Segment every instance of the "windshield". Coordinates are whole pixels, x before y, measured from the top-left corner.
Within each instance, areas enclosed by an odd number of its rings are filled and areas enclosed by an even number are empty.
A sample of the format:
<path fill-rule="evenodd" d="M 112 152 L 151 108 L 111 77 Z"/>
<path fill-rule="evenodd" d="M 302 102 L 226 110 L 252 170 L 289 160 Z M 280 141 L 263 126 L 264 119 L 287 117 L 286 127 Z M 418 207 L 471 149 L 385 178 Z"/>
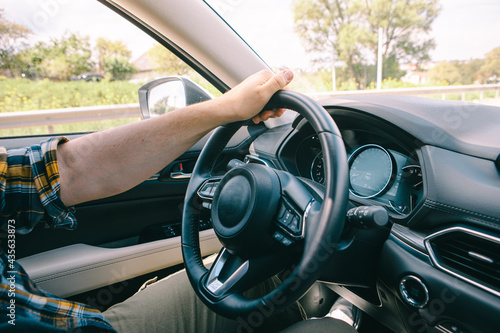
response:
<path fill-rule="evenodd" d="M 406 89 L 410 95 L 415 88 L 428 87 L 426 96 L 432 97 L 490 102 L 498 97 L 498 85 L 500 81 L 500 34 L 493 33 L 500 30 L 500 2 L 496 0 L 419 0 L 413 1 L 391 0 L 370 0 L 364 1 L 342 0 L 282 0 L 278 1 L 258 0 L 207 0 L 208 4 L 264 59 L 270 67 L 277 70 L 286 67 L 294 70 L 296 77 L 290 88 L 303 92 L 323 96 L 338 94 L 343 91 L 362 91 L 373 94 L 378 89 Z M 443 92 L 444 86 L 494 85 L 490 91 L 470 92 L 464 87 L 453 87 Z M 441 87 L 433 90 L 429 87 Z"/>

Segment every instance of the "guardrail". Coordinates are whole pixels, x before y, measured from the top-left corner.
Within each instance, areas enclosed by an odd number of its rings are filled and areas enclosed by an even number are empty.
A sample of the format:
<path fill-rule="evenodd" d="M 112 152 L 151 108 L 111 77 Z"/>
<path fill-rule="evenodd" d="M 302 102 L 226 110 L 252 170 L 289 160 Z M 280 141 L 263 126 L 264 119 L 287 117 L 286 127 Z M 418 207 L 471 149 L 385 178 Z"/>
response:
<path fill-rule="evenodd" d="M 95 121 L 123 118 L 139 117 L 141 116 L 139 104 L 126 104 L 98 106 L 70 108 L 52 109 L 33 111 L 27 111 L 0 113 L 0 129 L 5 129 L 36 126 L 47 126 L 49 133 L 53 134 L 53 125 L 59 124 Z"/>
<path fill-rule="evenodd" d="M 485 85 L 472 85 L 450 86 L 426 87 L 404 88 L 373 90 L 364 90 L 342 91 L 328 92 L 311 94 L 311 96 L 317 99 L 339 96 L 360 95 L 405 95 L 409 96 L 441 95 L 442 100 L 446 99 L 446 94 L 455 94 L 460 93 L 462 101 L 465 101 L 465 94 L 472 92 L 480 92 L 479 100 L 482 100 L 485 91 L 495 91 L 495 98 L 499 98 L 500 84 L 489 84 Z"/>
<path fill-rule="evenodd" d="M 53 125 L 59 124 L 95 121 L 123 118 L 141 117 L 139 104 L 122 104 L 120 105 L 114 105 L 70 108 L 0 113 L 0 129 L 5 129 L 36 126 L 47 126 L 49 133 L 53 134 Z M 495 91 L 495 98 L 499 99 L 500 84 L 491 84 L 487 85 L 474 85 L 431 87 L 406 88 L 373 90 L 341 91 L 311 94 L 310 96 L 317 99 L 338 96 L 361 95 L 379 95 L 383 94 L 404 95 L 442 95 L 441 99 L 446 99 L 446 94 L 462 94 L 462 100 L 465 100 L 465 94 L 472 92 L 480 92 L 479 100 L 483 99 L 483 95 L 485 91 Z"/>

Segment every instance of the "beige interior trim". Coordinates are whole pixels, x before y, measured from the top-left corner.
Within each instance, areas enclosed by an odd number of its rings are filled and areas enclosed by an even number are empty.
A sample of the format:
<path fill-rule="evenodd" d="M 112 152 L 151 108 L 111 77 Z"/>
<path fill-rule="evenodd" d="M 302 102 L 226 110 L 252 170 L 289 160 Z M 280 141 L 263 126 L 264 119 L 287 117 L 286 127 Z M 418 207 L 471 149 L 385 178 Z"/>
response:
<path fill-rule="evenodd" d="M 76 244 L 34 255 L 19 260 L 20 264 L 25 268 L 31 278 L 39 287 L 60 297 L 67 297 L 122 281 L 178 264 L 183 262 L 180 245 L 180 236 L 163 240 L 125 247 L 112 249 L 82 244 Z M 200 231 L 200 242 L 203 256 L 219 251 L 221 246 L 213 230 Z"/>

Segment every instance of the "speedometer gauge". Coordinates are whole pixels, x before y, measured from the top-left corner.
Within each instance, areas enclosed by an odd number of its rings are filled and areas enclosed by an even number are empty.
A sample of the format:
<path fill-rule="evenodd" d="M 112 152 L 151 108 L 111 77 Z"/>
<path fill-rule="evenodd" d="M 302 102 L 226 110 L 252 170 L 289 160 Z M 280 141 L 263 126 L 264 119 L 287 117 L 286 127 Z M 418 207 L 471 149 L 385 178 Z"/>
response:
<path fill-rule="evenodd" d="M 395 161 L 391 154 L 381 146 L 370 144 L 361 147 L 354 151 L 348 160 L 349 168 L 350 192 L 355 195 L 361 198 L 369 198 L 374 197 L 382 193 L 388 189 L 392 183 L 394 179 Z"/>

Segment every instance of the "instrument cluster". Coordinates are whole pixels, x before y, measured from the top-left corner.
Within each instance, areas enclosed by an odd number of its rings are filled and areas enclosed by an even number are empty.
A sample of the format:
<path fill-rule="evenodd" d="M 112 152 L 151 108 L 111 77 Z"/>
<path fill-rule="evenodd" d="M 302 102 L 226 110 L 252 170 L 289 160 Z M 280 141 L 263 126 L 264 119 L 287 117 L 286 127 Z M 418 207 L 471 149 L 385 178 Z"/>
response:
<path fill-rule="evenodd" d="M 348 156 L 350 199 L 363 204 L 381 204 L 394 213 L 400 215 L 406 215 L 412 212 L 422 197 L 423 191 L 422 169 L 414 153 L 409 153 L 404 149 L 380 136 L 363 131 L 345 130 L 342 133 Z M 297 168 L 301 176 L 309 178 L 319 183 L 325 184 L 323 155 L 319 141 L 316 135 L 309 135 L 297 147 L 296 162 Z"/>

